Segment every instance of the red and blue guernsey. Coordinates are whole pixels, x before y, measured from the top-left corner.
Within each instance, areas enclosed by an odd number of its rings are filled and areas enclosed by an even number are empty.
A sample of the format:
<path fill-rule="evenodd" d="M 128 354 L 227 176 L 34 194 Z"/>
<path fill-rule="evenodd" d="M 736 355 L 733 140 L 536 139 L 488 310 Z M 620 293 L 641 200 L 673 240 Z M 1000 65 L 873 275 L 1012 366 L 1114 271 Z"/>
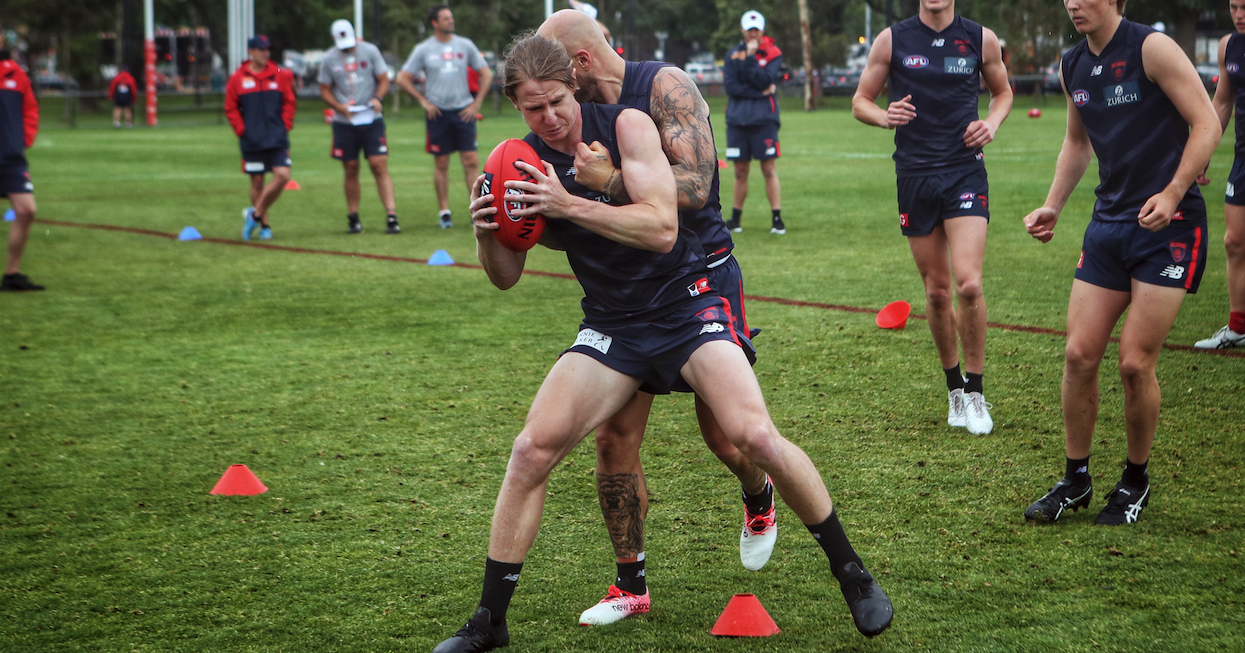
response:
<path fill-rule="evenodd" d="M 711 267 L 729 256 L 735 246 L 722 218 L 719 191 L 719 174 L 715 163 L 710 190 L 705 204 L 700 209 L 685 209 L 680 211 L 680 226 L 690 229 L 697 235 L 704 250 L 706 263 Z M 663 62 L 646 61 L 642 62 L 627 62 L 618 105 L 637 109 L 651 116 L 650 106 L 653 81 L 658 71 L 670 65 Z M 713 140 L 711 124 L 709 138 Z"/>
<path fill-rule="evenodd" d="M 1225 65 L 1228 76 L 1233 86 L 1235 95 L 1236 132 L 1235 153 L 1238 158 L 1245 154 L 1245 35 L 1234 33 L 1229 38 L 1225 51 Z"/>
<path fill-rule="evenodd" d="M 1106 47 L 1096 56 L 1089 51 L 1087 41 L 1083 41 L 1066 53 L 1061 62 L 1064 83 L 1087 133 L 1099 163 L 1099 178 L 1093 219 L 1111 222 L 1136 221 L 1144 203 L 1168 185 L 1178 169 L 1190 131 L 1189 125 L 1158 85 L 1148 79 L 1143 65 L 1142 46 L 1146 37 L 1156 31 L 1152 28 L 1123 19 Z M 1191 184 L 1178 204 L 1175 218 L 1205 225 L 1206 213 L 1204 200 L 1196 184 Z"/>
<path fill-rule="evenodd" d="M 916 118 L 896 129 L 894 158 L 897 175 L 905 177 L 941 174 L 984 166 L 982 150 L 965 146 L 963 136 L 969 124 L 978 119 L 983 30 L 981 25 L 957 15 L 949 26 L 941 31 L 934 31 L 915 16 L 891 26 L 892 50 L 889 73 L 889 95 L 891 103 L 912 95 L 910 102 L 916 109 Z"/>
<path fill-rule="evenodd" d="M 252 72 L 248 60 L 232 75 L 226 87 L 225 110 L 227 118 L 240 140 L 241 152 L 256 152 L 273 149 L 290 149 L 288 131 L 292 129 L 296 106 L 292 74 L 269 61 L 266 67 L 259 73 Z"/>
<path fill-rule="evenodd" d="M 708 270 L 685 230 L 681 230 L 673 249 L 665 254 L 631 247 L 597 234 L 566 219 L 549 219 L 545 229 L 564 246 L 570 264 L 585 293 L 581 304 L 585 314 L 585 322 L 599 328 L 654 321 L 686 305 L 692 297 L 717 293 L 700 285 Z M 622 165 L 615 130 L 616 117 L 628 107 L 616 105 L 581 104 L 582 140 L 586 143 L 598 141 L 606 146 L 616 168 Z M 618 206 L 622 203 L 604 194 L 584 187 L 574 180 L 574 157 L 551 148 L 532 132 L 523 139 L 533 146 L 542 160 L 553 165 L 564 188 L 573 195 Z"/>
<path fill-rule="evenodd" d="M 33 145 L 37 135 L 39 122 L 39 107 L 33 92 L 29 78 L 17 63 L 10 59 L 0 60 L 0 168 L 11 166 L 23 166 L 27 164 L 24 151 Z"/>

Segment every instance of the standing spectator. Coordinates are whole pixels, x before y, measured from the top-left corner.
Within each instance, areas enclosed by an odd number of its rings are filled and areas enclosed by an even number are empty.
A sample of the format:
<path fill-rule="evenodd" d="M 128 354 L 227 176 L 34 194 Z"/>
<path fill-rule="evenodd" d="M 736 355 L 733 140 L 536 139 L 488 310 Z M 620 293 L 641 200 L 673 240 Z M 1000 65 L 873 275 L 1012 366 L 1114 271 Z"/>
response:
<path fill-rule="evenodd" d="M 772 213 L 771 234 L 785 234 L 785 226 L 781 216 L 781 191 L 775 164 L 781 152 L 778 136 L 780 125 L 779 109 L 775 96 L 783 55 L 771 37 L 764 36 L 765 18 L 753 9 L 742 16 L 740 25 L 744 40 L 728 52 L 724 69 L 724 83 L 729 98 L 726 110 L 727 132 L 727 159 L 734 161 L 735 177 L 734 200 L 731 218 L 727 224 L 731 231 L 740 232 L 742 209 L 748 193 L 748 179 L 751 160 L 759 160 Z"/>
<path fill-rule="evenodd" d="M 120 129 L 122 115 L 124 115 L 126 128 L 131 130 L 133 126 L 132 117 L 132 110 L 137 88 L 136 82 L 127 67 L 122 67 L 120 71 L 111 81 L 108 91 L 108 97 L 114 104 L 113 114 L 114 120 L 114 128 Z"/>
<path fill-rule="evenodd" d="M 434 5 L 428 12 L 427 20 L 434 30 L 434 35 L 416 46 L 397 77 L 398 85 L 421 104 L 426 113 L 426 152 L 433 154 L 435 159 L 434 186 L 439 208 L 439 226 L 445 229 L 453 226 L 448 202 L 448 173 L 450 154 L 459 151 L 468 191 L 479 173 L 476 124 L 477 115 L 490 88 L 493 74 L 474 43 L 468 39 L 454 34 L 454 15 L 447 5 Z M 468 68 L 479 72 L 478 89 L 473 97 L 468 81 Z M 420 93 L 413 82 L 420 77 L 426 77 L 425 93 Z"/>
<path fill-rule="evenodd" d="M 242 155 L 242 169 L 251 179 L 251 206 L 244 210 L 243 240 L 250 240 L 256 229 L 260 229 L 259 240 L 271 240 L 272 233 L 268 219 L 268 210 L 281 194 L 291 175 L 290 146 L 288 132 L 292 129 L 296 106 L 292 75 L 270 61 L 269 40 L 265 35 L 256 35 L 248 41 L 249 58 L 231 77 L 226 87 L 225 112 L 238 139 Z M 264 180 L 267 172 L 272 172 L 273 180 L 265 187 Z"/>
<path fill-rule="evenodd" d="M 322 98 L 334 111 L 332 157 L 342 161 L 345 175 L 344 187 L 348 209 L 348 233 L 357 234 L 364 230 L 358 213 L 361 193 L 359 182 L 359 151 L 364 152 L 377 185 L 379 197 L 387 214 L 387 234 L 400 234 L 393 187 L 387 164 L 387 141 L 381 101 L 389 89 L 388 69 L 378 48 L 373 44 L 356 39 L 353 24 L 341 18 L 330 27 L 336 45 L 323 56 L 318 79 Z"/>
<path fill-rule="evenodd" d="M 44 286 L 36 284 L 19 271 L 22 257 L 36 213 L 32 182 L 28 170 L 24 151 L 33 145 L 38 131 L 39 109 L 29 78 L 19 65 L 11 59 L 5 44 L 4 30 L 0 26 L 0 197 L 8 197 L 17 219 L 9 229 L 7 248 L 7 259 L 3 277 L 0 281 L 0 291 L 32 291 L 43 290 Z"/>

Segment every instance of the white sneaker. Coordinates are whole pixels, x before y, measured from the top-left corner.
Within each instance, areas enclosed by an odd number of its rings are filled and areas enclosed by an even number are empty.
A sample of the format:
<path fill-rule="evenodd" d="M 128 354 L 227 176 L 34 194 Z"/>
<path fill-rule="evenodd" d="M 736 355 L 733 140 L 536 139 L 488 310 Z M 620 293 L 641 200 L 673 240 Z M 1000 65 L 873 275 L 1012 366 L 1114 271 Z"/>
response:
<path fill-rule="evenodd" d="M 1196 342 L 1194 346 L 1199 349 L 1229 349 L 1239 347 L 1245 347 L 1245 334 L 1238 333 L 1225 326 L 1215 333 L 1212 337 Z"/>
<path fill-rule="evenodd" d="M 993 424 L 989 411 L 993 406 L 984 400 L 982 393 L 976 392 L 964 393 L 964 400 L 966 411 L 966 425 L 970 433 L 977 435 L 985 435 L 991 432 Z"/>
<path fill-rule="evenodd" d="M 776 512 L 772 500 L 770 505 L 766 511 L 760 514 L 752 514 L 745 504 L 745 523 L 741 533 L 740 542 L 740 554 L 741 562 L 745 569 L 755 571 L 762 569 L 767 563 L 771 556 L 777 537 Z M 767 475 L 766 483 L 770 482 Z"/>
<path fill-rule="evenodd" d="M 963 427 L 967 426 L 967 415 L 963 390 L 959 388 L 948 392 L 949 407 L 948 411 L 947 424 L 952 427 Z"/>
<path fill-rule="evenodd" d="M 650 596 L 648 590 L 642 595 L 635 595 L 619 589 L 616 585 L 611 585 L 606 596 L 599 603 L 583 612 L 580 617 L 579 624 L 585 626 L 608 625 L 622 620 L 634 614 L 648 613 L 650 609 Z"/>

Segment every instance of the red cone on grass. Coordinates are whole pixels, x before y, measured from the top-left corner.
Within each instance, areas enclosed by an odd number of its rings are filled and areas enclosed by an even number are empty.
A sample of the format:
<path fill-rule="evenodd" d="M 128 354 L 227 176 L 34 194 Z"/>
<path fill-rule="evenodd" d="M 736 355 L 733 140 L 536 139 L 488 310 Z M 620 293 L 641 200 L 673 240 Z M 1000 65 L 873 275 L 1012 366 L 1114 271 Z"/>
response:
<path fill-rule="evenodd" d="M 754 594 L 735 594 L 732 598 L 711 630 L 711 635 L 731 637 L 767 637 L 780 632 L 780 630 Z"/>
<path fill-rule="evenodd" d="M 247 496 L 261 494 L 269 490 L 245 464 L 236 464 L 230 466 L 209 493 L 215 495 L 243 495 Z"/>
<path fill-rule="evenodd" d="M 295 179 L 289 179 L 284 187 L 284 190 L 300 190 L 302 189 L 300 185 Z"/>
<path fill-rule="evenodd" d="M 904 329 L 911 311 L 911 307 L 908 302 L 900 300 L 890 303 L 880 310 L 876 317 L 875 322 L 878 327 L 886 329 Z"/>

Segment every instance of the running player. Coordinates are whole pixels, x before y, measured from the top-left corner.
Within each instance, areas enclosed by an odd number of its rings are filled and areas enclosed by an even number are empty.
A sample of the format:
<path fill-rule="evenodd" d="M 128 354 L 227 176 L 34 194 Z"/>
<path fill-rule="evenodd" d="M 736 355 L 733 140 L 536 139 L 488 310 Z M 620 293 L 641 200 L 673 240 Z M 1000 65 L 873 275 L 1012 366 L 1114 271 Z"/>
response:
<path fill-rule="evenodd" d="M 741 322 L 743 337 L 748 335 L 742 292 L 742 273 L 732 254 L 734 244 L 721 217 L 716 151 L 708 108 L 693 80 L 682 70 L 662 62 L 625 62 L 609 44 L 590 14 L 575 9 L 555 12 L 537 32 L 559 43 L 570 53 L 578 82 L 577 101 L 628 106 L 649 114 L 656 124 L 664 151 L 674 170 L 681 224 L 695 232 L 704 251 L 711 285 L 724 297 Z M 596 429 L 598 495 L 615 551 L 618 573 L 605 598 L 580 616 L 581 625 L 604 625 L 650 609 L 645 567 L 644 528 L 648 505 L 647 489 L 639 455 L 640 448 L 654 396 L 642 388 L 623 409 Z M 696 395 L 696 411 L 707 446 L 740 478 L 746 512 L 739 551 L 745 568 L 756 571 L 768 562 L 777 537 L 772 487 L 765 474 L 728 441 L 701 397 Z M 628 196 L 621 175 L 603 149 L 590 156 L 575 159 L 576 181 L 587 188 L 620 198 Z M 675 389 L 690 391 L 684 384 Z"/>
<path fill-rule="evenodd" d="M 120 129 L 122 125 L 122 117 L 124 117 L 126 129 L 132 129 L 133 125 L 132 118 L 132 110 L 137 88 L 136 82 L 126 67 L 123 67 L 111 81 L 108 90 L 108 97 L 114 104 L 113 116 L 114 120 L 113 125 L 115 129 Z"/>
<path fill-rule="evenodd" d="M 37 135 L 39 123 L 39 109 L 29 78 L 19 65 L 10 58 L 9 52 L 5 47 L 5 31 L 0 27 L 0 197 L 8 197 L 16 219 L 9 228 L 6 263 L 3 277 L 0 281 L 0 291 L 33 291 L 44 290 L 44 286 L 36 284 L 20 271 L 20 264 L 36 213 L 32 182 L 28 170 L 24 151 L 32 146 Z"/>
<path fill-rule="evenodd" d="M 251 206 L 243 211 L 244 223 L 241 239 L 250 240 L 258 228 L 260 241 L 273 238 L 268 210 L 280 196 L 291 176 L 290 146 L 288 132 L 292 127 L 297 104 L 291 73 L 270 62 L 269 39 L 261 34 L 248 39 L 249 58 L 231 77 L 226 87 L 225 113 L 238 138 L 242 155 L 242 171 L 250 176 Z M 265 173 L 271 172 L 273 179 L 268 185 L 264 185 Z"/>
<path fill-rule="evenodd" d="M 1145 25 L 1133 23 L 1122 17 L 1126 0 L 1064 0 L 1075 29 L 1087 38 L 1065 54 L 1061 62 L 1061 79 L 1068 98 L 1067 130 L 1046 203 L 1024 218 L 1028 232 L 1043 243 L 1052 239 L 1059 213 L 1096 154 L 1100 179 L 1094 211 L 1085 236 L 1070 295 L 1062 400 L 1067 458 L 1065 477 L 1023 513 L 1032 522 L 1054 522 L 1067 510 L 1088 506 L 1093 493 L 1089 459 L 1099 404 L 1099 366 L 1114 328 L 1127 308 L 1119 344 L 1119 371 L 1123 385 L 1128 457 L 1122 474 L 1095 523 L 1109 525 L 1135 523 L 1151 497 L 1147 468 L 1162 400 L 1155 368 L 1163 343 L 1187 293 L 1196 292 L 1205 264 L 1207 245 L 1205 203 L 1194 181 L 1208 162 L 1221 135 L 1218 119 L 1191 61 L 1171 38 Z"/>
<path fill-rule="evenodd" d="M 504 70 L 504 90 L 534 132 L 526 136 L 545 162 L 544 170 L 521 164 L 534 182 L 506 182 L 514 201 L 530 205 L 510 215 L 541 213 L 547 217 L 546 242 L 563 248 L 584 290 L 584 320 L 575 343 L 556 361 L 533 402 L 524 429 L 516 439 L 493 518 L 481 600 L 474 616 L 452 637 L 439 644 L 433 652 L 482 651 L 509 645 L 506 613 L 524 561 L 539 528 L 550 470 L 588 433 L 624 406 L 644 382 L 664 392 L 681 376 L 710 406 L 731 442 L 772 475 L 776 488 L 823 546 L 860 632 L 872 637 L 891 624 L 892 605 L 849 544 L 817 470 L 805 454 L 776 431 L 739 339 L 739 321 L 706 279 L 708 272 L 692 241 L 679 229 L 675 180 L 653 121 L 639 110 L 574 102 L 575 76 L 570 58 L 559 45 L 541 36 L 529 36 L 510 47 Z M 493 189 L 482 190 L 483 176 L 473 185 L 472 215 L 480 260 L 492 284 L 507 290 L 520 280 L 527 255 L 503 249 L 491 235 Z M 586 189 L 567 174 L 577 158 L 593 154 L 588 144 L 605 149 L 620 166 L 629 198 L 624 200 Z"/>
<path fill-rule="evenodd" d="M 1228 180 L 1225 201 L 1225 219 L 1226 227 L 1224 241 L 1227 263 L 1227 280 L 1230 310 L 1228 323 L 1209 338 L 1196 342 L 1195 347 L 1203 349 L 1225 349 L 1245 347 L 1245 0 L 1229 0 L 1229 6 L 1236 32 L 1225 36 L 1220 40 L 1218 54 L 1220 72 L 1213 102 L 1222 129 L 1226 130 L 1233 113 L 1237 113 L 1234 163 Z"/>
<path fill-rule="evenodd" d="M 966 426 L 971 434 L 984 435 L 992 430 L 993 422 L 983 388 L 987 312 L 981 280 L 989 215 L 988 184 L 982 148 L 991 142 L 1012 107 L 1013 98 L 996 33 L 954 13 L 954 0 L 921 0 L 919 14 L 882 31 L 875 41 L 853 101 L 853 115 L 863 123 L 895 131 L 899 219 L 925 286 L 927 319 L 947 381 L 950 426 Z M 986 119 L 978 119 L 979 88 L 982 80 L 992 94 Z M 881 109 L 875 101 L 889 77 L 889 108 Z M 966 376 L 962 376 L 958 349 L 962 348 Z M 952 279 L 959 309 L 953 302 Z"/>
<path fill-rule="evenodd" d="M 376 183 L 379 196 L 387 215 L 387 234 L 396 235 L 401 231 L 398 223 L 393 185 L 388 168 L 388 149 L 381 101 L 389 90 L 388 68 L 378 48 L 373 44 L 356 39 L 353 26 L 349 21 L 340 18 L 330 28 L 336 45 L 323 56 L 318 79 L 321 97 L 334 111 L 332 157 L 342 161 L 345 179 L 344 186 L 348 210 L 348 233 L 357 234 L 364 230 L 358 213 L 361 193 L 359 182 L 359 151 L 363 150 Z"/>

